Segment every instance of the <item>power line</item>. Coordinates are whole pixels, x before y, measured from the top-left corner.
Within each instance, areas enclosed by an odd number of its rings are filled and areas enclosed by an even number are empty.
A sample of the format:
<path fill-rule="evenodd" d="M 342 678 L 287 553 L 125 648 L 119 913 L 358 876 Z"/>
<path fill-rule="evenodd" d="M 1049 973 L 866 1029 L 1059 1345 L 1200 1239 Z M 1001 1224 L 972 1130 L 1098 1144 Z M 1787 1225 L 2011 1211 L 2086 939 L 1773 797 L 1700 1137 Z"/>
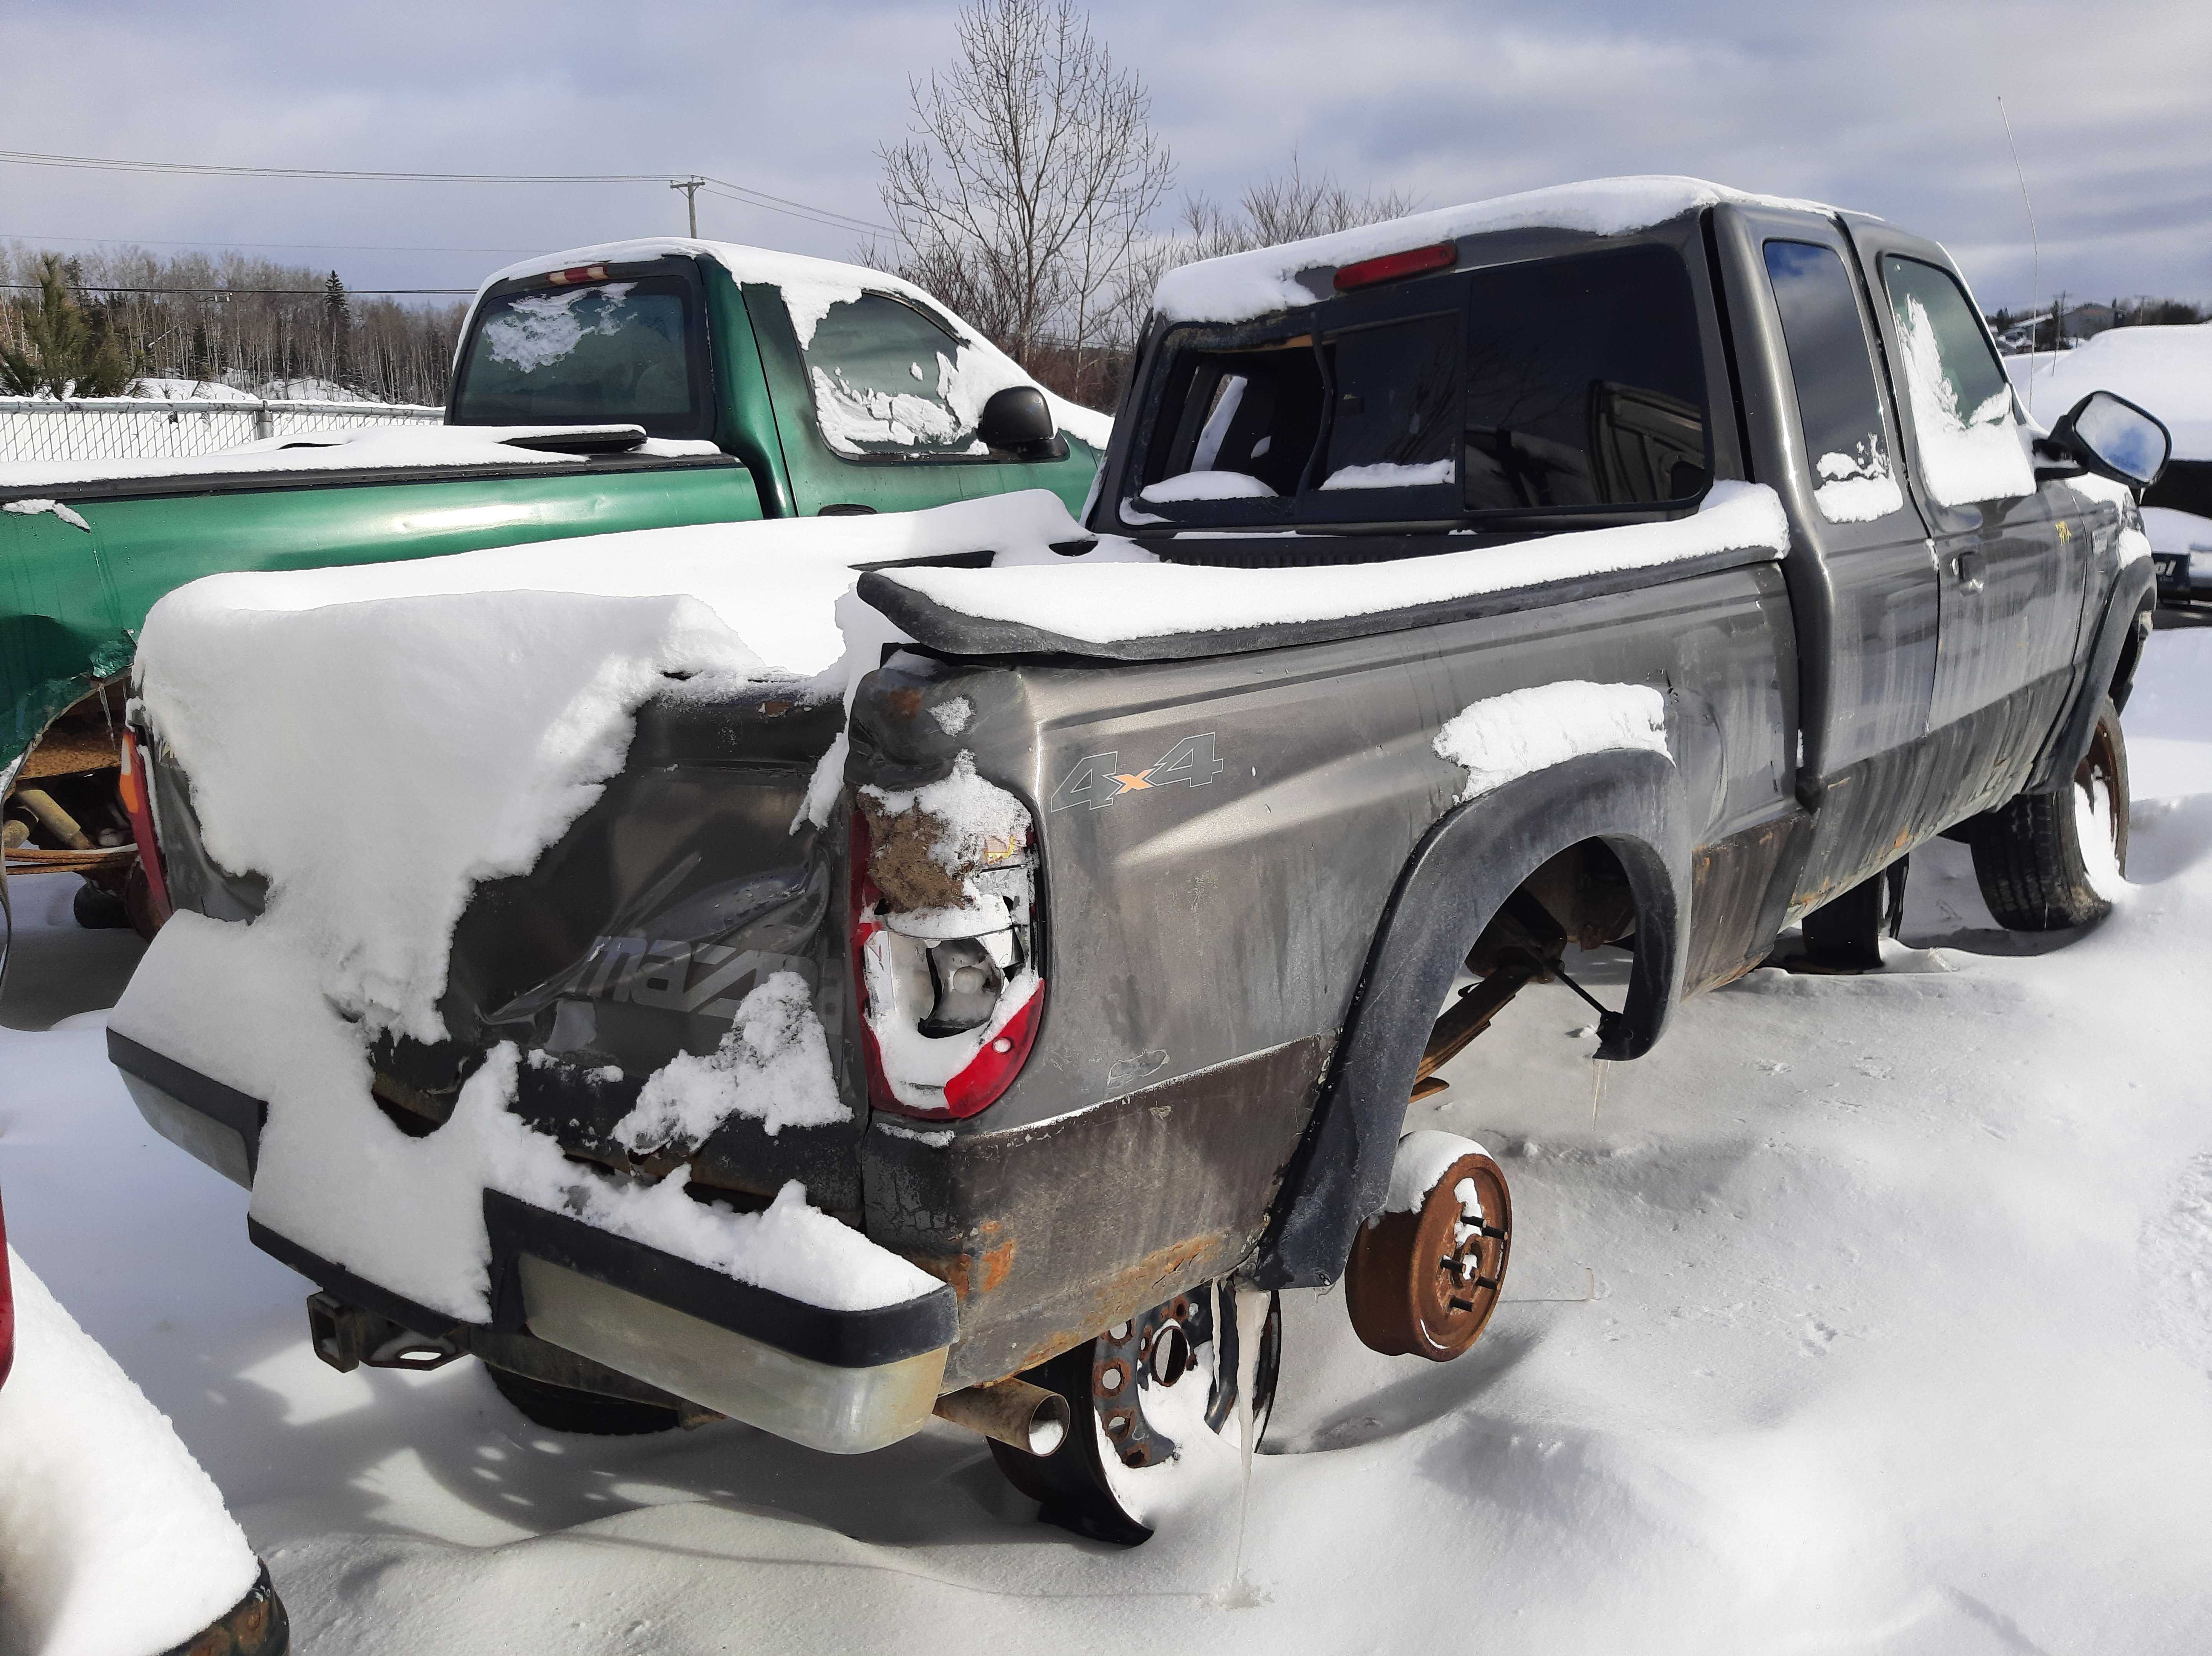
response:
<path fill-rule="evenodd" d="M 235 241 L 200 241 L 153 238 L 103 238 L 0 232 L 0 240 L 42 242 L 58 242 L 118 247 L 161 246 L 241 250 L 420 252 L 471 254 L 526 255 L 546 250 L 538 247 L 471 247 L 368 244 L 320 244 L 262 243 Z"/>
<path fill-rule="evenodd" d="M 148 161 L 0 150 L 0 162 L 30 166 L 178 175 L 307 179 L 327 180 L 499 184 L 677 183 L 679 180 L 702 177 L 741 203 L 834 228 L 898 234 L 895 228 L 707 175 L 694 174 L 544 174 L 444 173 L 272 167 Z"/>

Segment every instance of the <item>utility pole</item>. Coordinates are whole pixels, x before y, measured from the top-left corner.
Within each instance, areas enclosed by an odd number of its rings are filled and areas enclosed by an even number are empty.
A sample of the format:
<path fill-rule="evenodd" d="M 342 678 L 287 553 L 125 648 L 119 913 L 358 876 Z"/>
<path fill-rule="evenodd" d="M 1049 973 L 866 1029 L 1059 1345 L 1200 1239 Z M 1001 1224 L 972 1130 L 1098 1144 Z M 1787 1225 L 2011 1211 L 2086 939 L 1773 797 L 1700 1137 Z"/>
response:
<path fill-rule="evenodd" d="M 688 179 L 671 181 L 670 187 L 673 190 L 680 190 L 685 193 L 687 201 L 688 234 L 695 240 L 697 235 L 696 202 L 696 192 L 703 186 L 707 180 L 701 177 L 695 175 Z"/>

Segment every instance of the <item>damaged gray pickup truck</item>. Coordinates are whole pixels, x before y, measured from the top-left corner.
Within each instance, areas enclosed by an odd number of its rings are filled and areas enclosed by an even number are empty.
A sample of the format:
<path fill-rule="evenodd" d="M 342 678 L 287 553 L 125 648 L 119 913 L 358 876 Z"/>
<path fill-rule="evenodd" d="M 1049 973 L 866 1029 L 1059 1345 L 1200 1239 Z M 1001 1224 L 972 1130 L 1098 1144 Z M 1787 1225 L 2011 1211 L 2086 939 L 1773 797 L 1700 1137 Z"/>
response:
<path fill-rule="evenodd" d="M 825 1449 L 871 1449 L 939 1416 L 976 1430 L 1046 1519 L 1105 1541 L 1142 1541 L 1184 1464 L 1262 1429 L 1281 1355 L 1277 1291 L 1343 1281 L 1355 1329 L 1376 1349 L 1443 1361 L 1467 1349 L 1497 1304 L 1511 1240 L 1504 1176 L 1470 1141 L 1406 1129 L 1408 1103 L 1531 982 L 1569 980 L 1589 953 L 1626 951 L 1627 993 L 1597 1024 L 1602 1058 L 1643 1055 L 1680 1001 L 1752 971 L 1798 922 L 1816 963 L 1876 966 L 1903 858 L 1938 833 L 1966 842 L 1993 914 L 2025 930 L 2089 924 L 2126 849 L 2124 707 L 2154 597 L 2134 497 L 2164 463 L 2164 428 L 2101 392 L 2045 433 L 2025 422 L 1966 289 L 1941 247 L 1869 218 L 1672 179 L 1545 191 L 1188 267 L 1164 282 L 1085 521 L 1018 547 L 981 527 L 968 550 L 862 564 L 853 597 L 884 624 L 848 696 L 770 684 L 646 698 L 619 770 L 526 870 L 479 883 L 452 930 L 436 1041 L 385 1032 L 362 1060 L 395 1157 L 517 1119 L 587 1183 L 567 1210 L 487 1185 L 477 1239 L 482 1312 L 441 1309 L 379 1280 L 374 1253 L 309 1246 L 255 1203 L 254 1240 L 313 1279 L 316 1349 L 333 1363 L 431 1364 L 473 1352 L 533 1420 L 579 1431 L 653 1430 L 728 1414 Z M 828 1303 L 593 1222 L 599 1190 L 675 1191 L 724 1225 L 794 1218 L 793 1182 L 843 1237 L 927 1274 L 922 1290 Z M 201 1037 L 124 1003 L 110 1049 L 154 1124 L 244 1182 L 302 1124 L 174 1044 Z M 221 866 L 199 837 L 200 782 L 167 747 L 158 698 L 137 718 L 168 890 L 180 910 L 251 932 L 268 871 Z M 727 1111 L 685 1132 L 640 1126 L 701 1064 L 769 1062 L 819 1023 L 830 1107 Z"/>

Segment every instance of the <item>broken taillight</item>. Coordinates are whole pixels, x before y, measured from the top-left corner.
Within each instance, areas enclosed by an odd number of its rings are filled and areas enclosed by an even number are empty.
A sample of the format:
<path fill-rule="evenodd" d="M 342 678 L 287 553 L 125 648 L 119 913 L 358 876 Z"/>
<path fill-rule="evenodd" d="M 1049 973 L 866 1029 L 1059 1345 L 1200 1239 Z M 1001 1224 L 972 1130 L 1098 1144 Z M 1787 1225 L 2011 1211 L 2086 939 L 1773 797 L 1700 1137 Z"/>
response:
<path fill-rule="evenodd" d="M 1339 268 L 1333 282 L 1336 291 L 1348 291 L 1447 269 L 1457 263 L 1457 248 L 1454 242 L 1447 241 L 1359 261 Z"/>
<path fill-rule="evenodd" d="M 1012 1083 L 1025 1062 L 1033 1045 L 1042 1008 L 1044 985 L 1040 979 L 1031 995 L 962 1070 L 944 1084 L 944 1115 L 956 1119 L 973 1115 L 996 1100 Z"/>
<path fill-rule="evenodd" d="M 925 1119 L 960 1119 L 981 1111 L 1002 1095 L 1017 1078 L 1032 1048 L 1042 1017 L 1045 984 L 1035 970 L 1030 855 L 1025 843 L 1007 848 L 1004 860 L 978 873 L 998 889 L 999 927 L 977 935 L 922 936 L 901 929 L 903 916 L 894 913 L 869 872 L 873 844 L 865 811 L 855 809 L 851 815 L 849 933 L 871 1107 Z"/>
<path fill-rule="evenodd" d="M 126 728 L 119 748 L 118 795 L 127 813 L 147 881 L 156 924 L 165 922 L 173 910 L 166 883 L 166 872 L 156 835 L 151 804 L 151 778 L 135 732 Z"/>

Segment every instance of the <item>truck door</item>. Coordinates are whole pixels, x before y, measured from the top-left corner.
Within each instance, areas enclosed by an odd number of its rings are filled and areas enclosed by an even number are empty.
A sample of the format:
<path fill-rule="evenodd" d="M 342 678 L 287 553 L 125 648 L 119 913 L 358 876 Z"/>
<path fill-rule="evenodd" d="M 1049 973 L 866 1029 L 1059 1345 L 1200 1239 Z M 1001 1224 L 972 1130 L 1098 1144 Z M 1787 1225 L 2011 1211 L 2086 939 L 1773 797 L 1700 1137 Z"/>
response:
<path fill-rule="evenodd" d="M 1777 489 L 1790 517 L 1793 543 L 1784 565 L 1797 632 L 1801 687 L 1800 797 L 1821 807 L 1799 890 L 1813 898 L 1847 887 L 1893 855 L 1893 827 L 1875 833 L 1871 825 L 1916 819 L 1928 787 L 1926 745 L 1936 668 L 1938 611 L 1936 560 L 1922 518 L 1899 482 L 1897 421 L 1872 349 L 1874 314 L 1848 242 L 1834 222 L 1813 214 L 1729 204 L 1714 210 L 1715 243 L 1725 266 L 1754 478 Z"/>
<path fill-rule="evenodd" d="M 1881 318 L 1911 448 L 1913 491 L 1931 527 L 1938 569 L 1941 638 L 1930 719 L 1947 819 L 1998 804 L 2018 788 L 2069 687 L 2092 551 L 2061 502 L 2037 488 L 2027 428 L 1980 315 L 1938 247 L 1886 230 L 1854 228 L 1883 297 Z"/>

